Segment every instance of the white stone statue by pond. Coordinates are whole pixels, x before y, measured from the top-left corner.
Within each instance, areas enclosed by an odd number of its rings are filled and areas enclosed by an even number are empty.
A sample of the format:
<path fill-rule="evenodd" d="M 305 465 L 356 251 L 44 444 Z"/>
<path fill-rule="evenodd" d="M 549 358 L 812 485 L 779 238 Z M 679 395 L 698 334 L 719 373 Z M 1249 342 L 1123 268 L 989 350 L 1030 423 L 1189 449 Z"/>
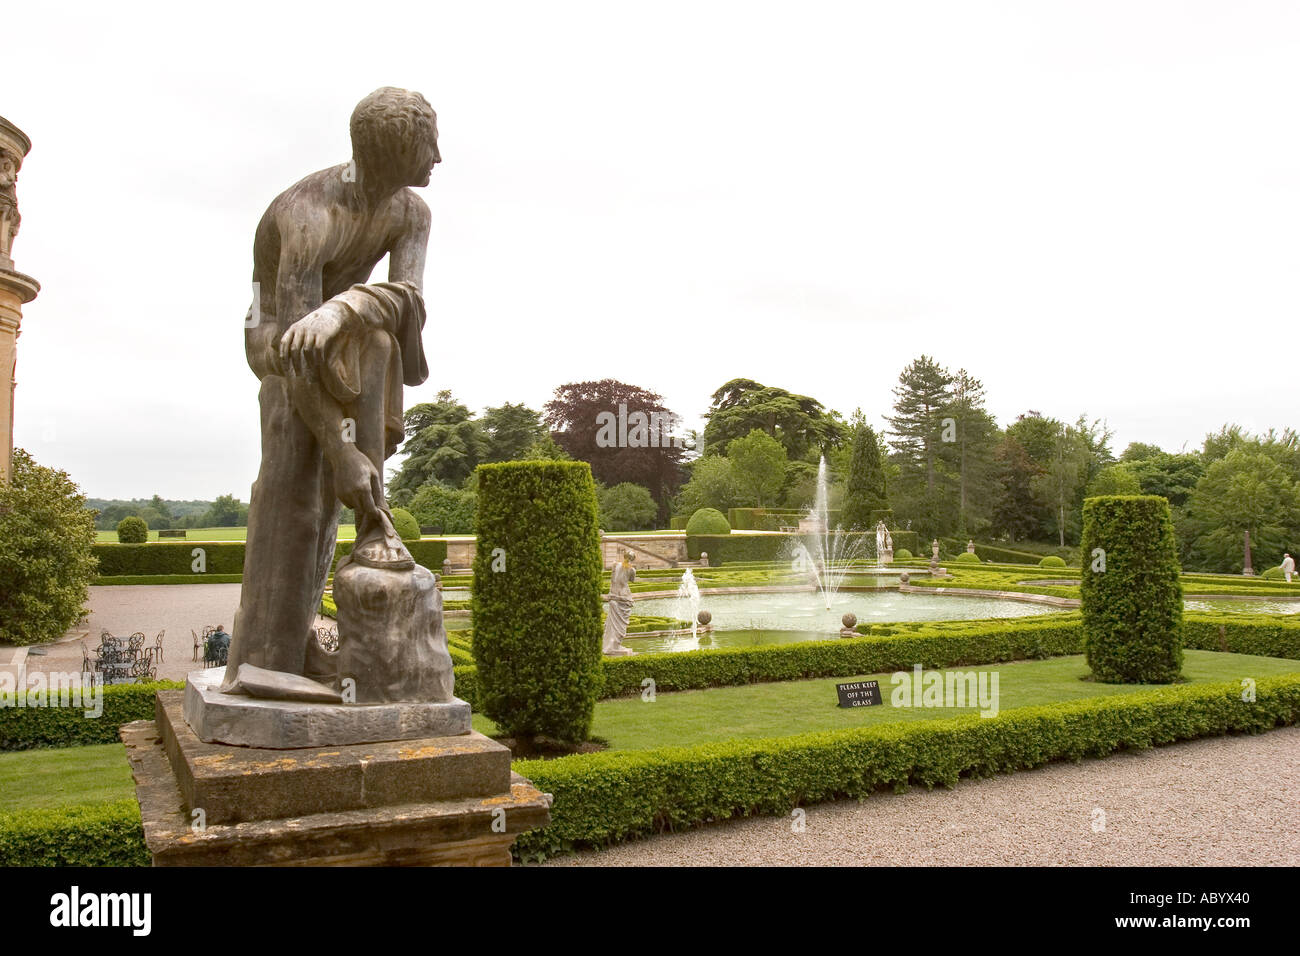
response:
<path fill-rule="evenodd" d="M 636 653 L 622 644 L 622 639 L 626 636 L 633 604 L 630 583 L 635 580 L 636 572 L 632 564 L 633 552 L 628 550 L 623 553 L 623 559 L 616 563 L 611 573 L 611 585 L 606 606 L 606 615 L 602 646 L 602 653 L 608 656 L 626 656 Z"/>
<path fill-rule="evenodd" d="M 893 552 L 892 537 L 883 520 L 876 525 L 876 551 L 878 564 L 890 563 L 893 559 Z"/>

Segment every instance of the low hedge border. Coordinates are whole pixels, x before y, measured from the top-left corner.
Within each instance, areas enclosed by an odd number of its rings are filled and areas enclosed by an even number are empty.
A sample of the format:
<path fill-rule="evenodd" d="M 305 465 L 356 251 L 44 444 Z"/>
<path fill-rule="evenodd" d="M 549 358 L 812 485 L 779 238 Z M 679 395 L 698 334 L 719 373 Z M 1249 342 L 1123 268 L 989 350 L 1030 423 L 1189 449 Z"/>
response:
<path fill-rule="evenodd" d="M 153 720 L 155 713 L 154 701 L 155 691 L 162 689 L 183 689 L 183 682 L 159 681 L 142 684 L 111 685 L 103 688 L 103 712 L 98 718 L 87 718 L 83 708 L 38 706 L 16 707 L 0 707 L 0 751 L 67 747 L 120 742 L 119 729 L 122 724 L 137 720 Z M 40 696 L 29 694 L 29 700 L 40 700 Z"/>
<path fill-rule="evenodd" d="M 219 575 L 243 575 L 245 542 L 156 541 L 142 544 L 94 544 L 93 553 L 98 560 L 98 573 L 105 578 L 156 576 L 179 576 L 191 580 L 208 581 Z M 447 541 L 438 539 L 404 541 L 416 562 L 436 572 L 441 572 L 443 560 L 447 557 Z M 343 541 L 336 544 L 334 563 L 351 551 L 354 541 Z M 202 549 L 205 571 L 200 573 L 193 570 L 194 549 Z"/>
<path fill-rule="evenodd" d="M 1042 765 L 1230 733 L 1257 733 L 1300 721 L 1300 679 L 1299 675 L 1259 680 L 1254 703 L 1244 702 L 1238 683 L 1170 687 L 1105 698 L 1014 709 L 992 718 L 970 716 L 694 747 L 578 755 L 550 761 L 516 761 L 513 769 L 553 796 L 550 826 L 520 835 L 513 850 L 519 858 L 532 861 L 582 847 L 600 847 L 631 838 L 738 816 L 787 813 L 794 807 L 840 798 L 862 798 L 883 788 L 954 786 L 961 777 L 984 777 Z"/>
<path fill-rule="evenodd" d="M 151 858 L 145 843 L 139 805 L 134 798 L 106 803 L 78 805 L 0 813 L 0 867 L 63 866 L 99 867 L 134 866 L 150 866 Z"/>

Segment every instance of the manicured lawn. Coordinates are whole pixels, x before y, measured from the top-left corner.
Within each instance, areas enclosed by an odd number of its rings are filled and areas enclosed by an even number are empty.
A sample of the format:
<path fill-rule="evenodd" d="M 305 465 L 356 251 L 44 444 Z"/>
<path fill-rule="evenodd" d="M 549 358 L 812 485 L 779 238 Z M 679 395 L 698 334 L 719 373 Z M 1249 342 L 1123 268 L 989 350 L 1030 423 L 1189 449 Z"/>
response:
<path fill-rule="evenodd" d="M 92 746 L 0 753 L 0 812 L 119 800 L 134 795 L 134 787 L 123 744 L 116 743 Z"/>
<path fill-rule="evenodd" d="M 606 740 L 613 749 L 639 750 L 665 746 L 688 746 L 731 739 L 772 737 L 864 726 L 892 721 L 933 719 L 972 712 L 978 708 L 894 707 L 890 702 L 893 686 L 887 673 L 850 678 L 821 679 L 658 694 L 655 702 L 645 702 L 639 697 L 599 701 L 592 734 Z M 1090 673 L 1082 655 L 1042 660 L 952 668 L 957 672 L 984 671 L 998 674 L 1000 710 L 1148 690 L 1153 685 L 1107 685 L 1079 679 Z M 1193 682 L 1215 682 L 1272 676 L 1300 671 L 1300 661 L 1190 650 L 1185 651 L 1184 677 Z M 840 709 L 835 684 L 864 679 L 879 679 L 883 701 L 881 706 Z M 475 713 L 474 728 L 489 735 L 496 732 L 491 722 Z"/>

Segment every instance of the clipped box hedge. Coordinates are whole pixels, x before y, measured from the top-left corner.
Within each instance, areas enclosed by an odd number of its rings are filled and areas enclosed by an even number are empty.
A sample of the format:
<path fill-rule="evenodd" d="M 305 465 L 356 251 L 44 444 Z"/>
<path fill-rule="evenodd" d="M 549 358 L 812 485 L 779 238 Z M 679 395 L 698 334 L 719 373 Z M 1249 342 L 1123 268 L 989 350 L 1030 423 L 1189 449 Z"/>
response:
<path fill-rule="evenodd" d="M 550 826 L 520 835 L 514 850 L 522 859 L 537 859 L 577 848 L 606 846 L 628 838 L 691 827 L 705 821 L 759 814 L 787 814 L 793 807 L 846 797 L 862 798 L 884 788 L 952 786 L 963 776 L 980 777 L 1070 760 L 1230 733 L 1256 733 L 1300 721 L 1300 675 L 1259 680 L 1254 703 L 1245 702 L 1237 683 L 1169 687 L 1118 696 L 1006 710 L 991 719 L 976 715 L 777 738 L 708 744 L 695 747 L 579 755 L 547 761 L 517 761 L 513 768 L 554 797 Z"/>
<path fill-rule="evenodd" d="M 167 541 L 142 544 L 95 544 L 92 551 L 99 562 L 98 570 L 101 580 L 140 576 L 185 576 L 191 579 L 208 580 L 214 576 L 243 575 L 245 542 L 232 542 Z M 416 562 L 436 572 L 441 572 L 443 560 L 447 557 L 447 543 L 444 539 L 404 541 Z M 334 564 L 352 549 L 353 542 L 347 541 L 336 544 Z M 195 549 L 203 549 L 205 569 L 202 573 L 193 571 Z"/>
<path fill-rule="evenodd" d="M 37 809 L 0 813 L 0 867 L 61 866 L 96 867 L 149 866 L 152 860 L 145 843 L 139 805 L 135 799 L 130 798 L 108 803 Z"/>
<path fill-rule="evenodd" d="M 1179 679 L 1183 661 L 1181 627 L 1184 609 L 1177 549 L 1168 499 L 1150 495 L 1117 495 L 1086 498 L 1083 505 L 1081 592 L 1087 660 L 1095 679 L 1109 683 L 1169 683 Z"/>
<path fill-rule="evenodd" d="M 480 465 L 477 470 L 478 498 L 472 603 L 474 631 L 472 653 L 478 669 L 476 693 L 479 709 L 509 735 L 525 737 L 544 735 L 563 742 L 586 740 L 601 686 L 602 580 L 597 498 L 589 464 L 583 462 L 521 461 Z"/>
<path fill-rule="evenodd" d="M 37 706 L 17 707 L 0 707 L 0 751 L 6 751 L 116 743 L 120 740 L 118 731 L 121 725 L 136 720 L 153 720 L 155 715 L 154 699 L 156 691 L 162 689 L 183 689 L 184 684 L 172 680 L 138 684 L 122 684 L 103 687 L 103 713 L 98 717 L 85 717 L 85 710 L 90 708 Z M 29 693 L 29 701 L 40 699 Z"/>

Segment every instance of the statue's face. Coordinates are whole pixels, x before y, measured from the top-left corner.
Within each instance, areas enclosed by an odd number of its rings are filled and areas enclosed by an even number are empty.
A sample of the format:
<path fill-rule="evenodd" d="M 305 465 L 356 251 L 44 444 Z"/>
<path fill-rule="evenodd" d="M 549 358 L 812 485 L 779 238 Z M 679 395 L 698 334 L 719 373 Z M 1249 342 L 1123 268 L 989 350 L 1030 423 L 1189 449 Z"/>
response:
<path fill-rule="evenodd" d="M 431 139 L 416 144 L 413 153 L 408 185 L 420 187 L 429 185 L 432 171 L 435 165 L 442 161 L 437 142 L 438 136 L 435 118 Z"/>

